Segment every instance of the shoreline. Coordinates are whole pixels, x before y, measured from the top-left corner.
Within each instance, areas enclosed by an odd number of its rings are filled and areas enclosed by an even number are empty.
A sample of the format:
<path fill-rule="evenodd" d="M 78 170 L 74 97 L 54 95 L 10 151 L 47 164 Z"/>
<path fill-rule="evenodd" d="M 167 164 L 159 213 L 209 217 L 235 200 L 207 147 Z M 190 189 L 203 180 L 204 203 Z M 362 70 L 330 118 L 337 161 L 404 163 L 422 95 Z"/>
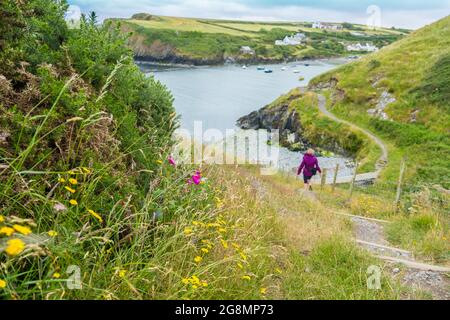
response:
<path fill-rule="evenodd" d="M 223 67 L 224 66 L 242 66 L 244 65 L 248 67 L 253 66 L 278 65 L 284 65 L 296 63 L 317 62 L 326 63 L 330 63 L 345 64 L 354 61 L 354 59 L 350 59 L 347 57 L 341 57 L 337 57 L 323 58 L 319 58 L 295 60 L 291 60 L 282 62 L 278 62 L 274 61 L 273 62 L 263 61 L 258 63 L 252 62 L 248 63 L 230 62 L 226 62 L 218 64 L 205 64 L 199 65 L 182 63 L 162 62 L 155 60 L 154 61 L 148 60 L 142 60 L 134 57 L 134 62 L 138 65 L 145 65 L 165 67 L 172 68 L 187 68 L 185 69 L 194 68 Z"/>

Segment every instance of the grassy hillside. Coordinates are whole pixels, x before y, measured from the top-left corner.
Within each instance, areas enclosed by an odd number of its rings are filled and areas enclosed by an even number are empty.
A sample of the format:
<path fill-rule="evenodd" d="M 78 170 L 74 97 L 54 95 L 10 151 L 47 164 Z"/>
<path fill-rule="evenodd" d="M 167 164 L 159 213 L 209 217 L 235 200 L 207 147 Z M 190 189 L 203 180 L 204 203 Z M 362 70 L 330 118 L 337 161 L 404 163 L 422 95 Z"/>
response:
<path fill-rule="evenodd" d="M 330 87 L 333 100 L 332 111 L 338 115 L 368 128 L 392 144 L 390 168 L 399 166 L 398 162 L 403 155 L 408 158 L 408 178 L 416 181 L 436 183 L 449 187 L 450 175 L 450 125 L 450 104 L 447 96 L 450 91 L 450 16 L 415 32 L 406 38 L 360 60 L 318 77 L 312 81 L 311 87 L 316 88 Z M 381 96 L 386 94 L 395 99 L 384 111 L 392 122 L 368 116 L 367 110 L 374 108 L 380 102 Z M 384 179 L 392 179 L 391 171 L 387 169 Z"/>
<path fill-rule="evenodd" d="M 156 16 L 145 14 L 138 14 L 129 19 L 114 19 L 115 22 L 120 22 L 123 32 L 133 32 L 130 43 L 137 57 L 145 59 L 169 62 L 181 62 L 199 64 L 207 64 L 222 63 L 228 59 L 236 60 L 242 62 L 264 62 L 336 56 L 348 54 L 341 43 L 360 42 L 372 42 L 381 47 L 399 39 L 407 32 L 389 29 L 371 30 L 361 26 L 346 24 L 347 29 L 336 31 L 324 31 L 311 28 L 311 24 L 305 23 L 286 23 L 278 22 L 268 23 L 185 18 Z M 274 46 L 275 41 L 298 32 L 302 32 L 306 34 L 309 40 L 304 45 L 294 46 Z M 241 54 L 239 49 L 243 46 L 249 46 L 255 51 L 255 55 Z M 354 29 L 364 32 L 365 36 L 351 35 Z"/>

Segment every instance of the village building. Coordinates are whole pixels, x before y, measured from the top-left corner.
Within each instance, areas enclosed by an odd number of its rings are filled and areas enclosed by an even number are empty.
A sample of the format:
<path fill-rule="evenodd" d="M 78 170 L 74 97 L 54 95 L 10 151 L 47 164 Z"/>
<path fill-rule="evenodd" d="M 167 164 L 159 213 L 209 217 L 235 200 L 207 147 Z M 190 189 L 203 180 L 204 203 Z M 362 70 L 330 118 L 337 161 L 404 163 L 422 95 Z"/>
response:
<path fill-rule="evenodd" d="M 293 46 L 300 45 L 305 41 L 306 41 L 306 35 L 302 33 L 298 33 L 292 36 L 287 36 L 282 40 L 277 40 L 275 41 L 275 45 L 280 46 L 289 46 L 289 45 Z"/>
<path fill-rule="evenodd" d="M 312 28 L 316 29 L 329 30 L 342 30 L 343 28 L 344 27 L 340 24 L 326 23 L 319 22 L 315 22 L 312 24 Z"/>
<path fill-rule="evenodd" d="M 241 54 L 247 54 L 254 55 L 255 53 L 255 52 L 251 47 L 247 46 L 242 46 L 240 50 Z"/>
<path fill-rule="evenodd" d="M 356 51 L 371 52 L 375 52 L 379 50 L 378 47 L 375 46 L 371 44 L 367 43 L 364 45 L 360 44 L 362 43 L 357 43 L 355 44 L 351 44 L 346 46 L 347 51 Z"/>

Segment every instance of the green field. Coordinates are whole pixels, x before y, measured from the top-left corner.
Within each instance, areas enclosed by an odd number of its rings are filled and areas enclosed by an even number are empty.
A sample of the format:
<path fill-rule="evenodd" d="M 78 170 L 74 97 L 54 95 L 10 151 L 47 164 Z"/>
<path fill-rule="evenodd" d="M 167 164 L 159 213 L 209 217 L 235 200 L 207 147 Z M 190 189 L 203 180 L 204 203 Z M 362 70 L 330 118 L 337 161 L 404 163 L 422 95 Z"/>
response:
<path fill-rule="evenodd" d="M 371 42 L 380 47 L 387 45 L 403 37 L 408 32 L 389 29 L 370 30 L 363 26 L 348 24 L 348 29 L 333 31 L 320 30 L 311 28 L 311 24 L 298 22 L 253 22 L 154 16 L 146 14 L 138 14 L 129 19 L 114 19 L 113 21 L 121 24 L 122 31 L 134 33 L 129 43 L 138 58 L 167 62 L 183 62 L 197 64 L 219 64 L 228 60 L 240 62 L 277 62 L 310 58 L 317 58 L 341 56 L 349 54 L 342 43 Z M 303 44 L 296 46 L 275 46 L 275 40 L 279 40 L 298 32 L 304 33 L 309 39 Z M 239 52 L 242 46 L 249 46 L 255 51 L 254 55 Z M 350 33 L 356 30 L 363 33 L 367 36 L 355 36 Z"/>

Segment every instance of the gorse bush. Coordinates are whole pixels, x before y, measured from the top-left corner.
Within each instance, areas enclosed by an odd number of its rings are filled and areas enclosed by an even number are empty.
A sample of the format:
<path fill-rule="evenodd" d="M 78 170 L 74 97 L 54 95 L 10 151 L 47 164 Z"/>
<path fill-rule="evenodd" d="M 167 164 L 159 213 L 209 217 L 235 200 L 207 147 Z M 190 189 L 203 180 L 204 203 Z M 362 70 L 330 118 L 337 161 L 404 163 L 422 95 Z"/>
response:
<path fill-rule="evenodd" d="M 258 206 L 254 194 L 227 172 L 177 164 L 170 156 L 173 144 L 173 132 L 177 125 L 172 96 L 162 84 L 140 72 L 125 45 L 126 39 L 113 25 L 96 25 L 94 15 L 82 18 L 80 29 L 67 29 L 63 18 L 67 4 L 63 1 L 2 2 L 1 9 L 10 12 L 12 30 L 5 32 L 2 44 L 11 54 L 2 57 L 0 86 L 0 297 L 10 299 L 31 299 L 92 298 L 96 299 L 241 298 L 262 298 L 268 290 L 262 287 L 275 269 L 275 259 L 268 258 L 274 219 Z M 28 38 L 25 31 L 34 28 L 37 36 Z M 225 194 L 225 188 L 235 186 L 241 189 Z M 38 6 L 40 10 L 28 11 Z"/>
<path fill-rule="evenodd" d="M 30 1 L 26 2 L 4 1 L 1 5 L 1 12 L 10 20 L 8 26 L 2 24 L 0 84 L 0 196 L 1 222 L 0 242 L 2 266 L 0 276 L 8 285 L 8 290 L 1 292 L 7 296 L 30 297 L 36 285 L 34 281 L 50 270 L 54 272 L 66 267 L 73 261 L 83 261 L 83 249 L 92 250 L 82 239 L 85 231 L 93 232 L 97 228 L 105 228 L 109 231 L 101 237 L 105 245 L 119 241 L 131 233 L 125 219 L 145 207 L 145 214 L 150 216 L 168 201 L 173 205 L 165 212 L 169 218 L 185 199 L 173 199 L 176 193 L 162 193 L 150 206 L 147 192 L 168 188 L 159 176 L 162 160 L 166 159 L 172 144 L 172 134 L 177 122 L 172 104 L 173 98 L 163 85 L 141 73 L 133 61 L 132 54 L 125 46 L 126 38 L 108 25 L 96 26 L 94 17 L 82 19 L 80 29 L 68 30 L 63 16 L 68 5 L 63 1 Z M 192 207 L 201 206 L 202 200 L 197 203 L 194 198 L 191 202 Z M 58 252 L 66 254 L 59 258 Z M 97 243 L 91 239 L 87 243 Z"/>

